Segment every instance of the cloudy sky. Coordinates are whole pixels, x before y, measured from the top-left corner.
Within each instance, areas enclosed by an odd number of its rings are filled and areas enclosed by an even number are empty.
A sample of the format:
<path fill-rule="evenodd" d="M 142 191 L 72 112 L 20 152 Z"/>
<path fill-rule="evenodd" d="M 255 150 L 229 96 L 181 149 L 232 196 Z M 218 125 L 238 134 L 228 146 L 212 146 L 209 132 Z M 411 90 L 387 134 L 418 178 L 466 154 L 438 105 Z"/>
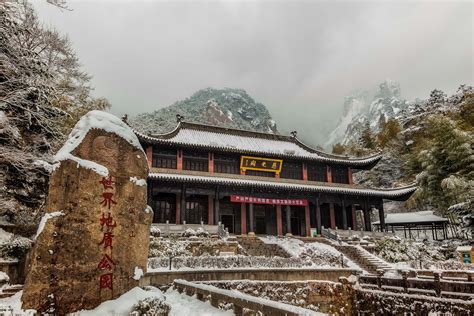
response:
<path fill-rule="evenodd" d="M 403 96 L 408 99 L 425 98 L 434 87 L 452 94 L 461 83 L 473 84 L 473 4 L 469 1 L 422 2 L 406 1 L 391 2 L 383 1 L 169 1 L 67 1 L 72 11 L 61 10 L 41 0 L 33 2 L 43 22 L 68 34 L 86 71 L 94 76 L 95 95 L 107 97 L 113 105 L 112 112 L 118 115 L 151 111 L 187 97 L 197 90 L 207 87 L 229 87 L 245 89 L 255 99 L 265 104 L 283 131 L 297 129 L 307 137 L 311 135 L 317 141 L 323 141 L 325 130 L 334 126 L 341 111 L 344 96 L 358 89 L 371 89 L 387 77 L 400 83 Z"/>

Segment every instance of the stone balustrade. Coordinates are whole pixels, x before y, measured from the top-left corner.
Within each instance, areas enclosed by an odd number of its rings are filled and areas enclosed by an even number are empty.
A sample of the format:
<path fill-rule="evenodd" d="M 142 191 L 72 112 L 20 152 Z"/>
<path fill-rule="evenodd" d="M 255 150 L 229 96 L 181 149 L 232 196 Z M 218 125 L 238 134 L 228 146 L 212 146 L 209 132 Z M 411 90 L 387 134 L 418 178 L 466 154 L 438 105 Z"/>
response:
<path fill-rule="evenodd" d="M 209 299 L 212 306 L 218 308 L 220 303 L 232 304 L 235 315 L 239 316 L 244 315 L 244 311 L 248 310 L 262 313 L 264 315 L 286 316 L 307 315 L 317 315 L 318 313 L 303 308 L 282 303 L 260 298 L 237 292 L 218 288 L 213 286 L 203 284 L 193 283 L 183 280 L 175 280 L 173 286 L 181 293 L 185 292 L 188 296 L 196 295 L 199 300 L 204 301 Z"/>

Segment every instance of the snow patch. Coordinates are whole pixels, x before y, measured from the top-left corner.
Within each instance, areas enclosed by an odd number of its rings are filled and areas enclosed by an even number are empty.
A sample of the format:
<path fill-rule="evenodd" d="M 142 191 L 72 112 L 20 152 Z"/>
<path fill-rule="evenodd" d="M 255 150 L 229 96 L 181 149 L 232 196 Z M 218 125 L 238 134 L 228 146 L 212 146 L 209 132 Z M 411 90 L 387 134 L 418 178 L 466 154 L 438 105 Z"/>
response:
<path fill-rule="evenodd" d="M 62 159 L 56 163 L 52 165 L 52 171 L 53 171 L 60 167 L 60 161 L 65 160 L 71 160 L 76 162 L 77 164 L 77 168 L 81 167 L 83 168 L 92 170 L 100 175 L 105 177 L 109 175 L 109 173 L 108 169 L 104 166 L 95 162 L 88 160 L 82 159 L 71 154 L 64 154 Z"/>
<path fill-rule="evenodd" d="M 140 179 L 136 177 L 130 177 L 130 181 L 136 185 L 141 186 L 146 186 L 147 184 L 145 179 Z"/>
<path fill-rule="evenodd" d="M 33 165 L 40 167 L 41 167 L 50 173 L 53 171 L 53 165 L 43 160 L 35 160 L 33 163 Z"/>
<path fill-rule="evenodd" d="M 143 270 L 137 266 L 136 266 L 134 270 L 134 274 L 133 279 L 138 281 L 144 274 Z"/>
<path fill-rule="evenodd" d="M 92 129 L 101 129 L 107 132 L 113 133 L 123 138 L 133 146 L 143 152 L 143 150 L 139 142 L 137 137 L 129 126 L 128 126 L 118 118 L 111 114 L 101 111 L 94 110 L 89 112 L 78 121 L 69 135 L 67 141 L 54 157 L 55 161 L 58 162 L 66 160 L 72 160 L 77 162 L 79 166 L 92 170 L 103 176 L 107 176 L 108 172 L 107 168 L 97 163 L 79 158 L 71 154 L 81 143 L 87 134 Z M 55 164 L 52 169 L 53 170 L 59 167 L 59 164 Z"/>
<path fill-rule="evenodd" d="M 154 213 L 153 209 L 148 205 L 147 205 L 144 211 L 146 213 Z"/>
<path fill-rule="evenodd" d="M 14 234 L 7 232 L 1 228 L 0 229 L 0 244 L 4 243 L 9 240 L 14 236 L 12 235 Z"/>
<path fill-rule="evenodd" d="M 48 220 L 52 218 L 65 215 L 63 212 L 64 211 L 57 211 L 55 212 L 47 213 L 41 218 L 38 229 L 34 238 L 35 241 L 37 238 L 42 232 Z"/>

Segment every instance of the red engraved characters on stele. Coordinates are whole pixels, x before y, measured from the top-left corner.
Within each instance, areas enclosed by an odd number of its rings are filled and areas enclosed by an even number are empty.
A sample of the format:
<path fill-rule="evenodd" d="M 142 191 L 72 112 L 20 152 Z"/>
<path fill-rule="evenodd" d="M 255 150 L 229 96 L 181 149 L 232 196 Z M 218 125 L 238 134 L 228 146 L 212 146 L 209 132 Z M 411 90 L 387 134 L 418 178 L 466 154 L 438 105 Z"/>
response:
<path fill-rule="evenodd" d="M 112 232 L 104 232 L 102 241 L 97 245 L 101 246 L 99 245 L 104 245 L 103 247 L 104 249 L 109 248 L 112 250 L 113 248 L 112 243 L 114 235 L 113 236 Z"/>
<path fill-rule="evenodd" d="M 103 186 L 104 190 L 111 189 L 113 189 L 113 186 L 112 186 L 115 182 L 113 180 L 112 176 L 107 177 L 109 178 L 102 177 L 102 179 L 98 182 L 101 183 Z"/>
<path fill-rule="evenodd" d="M 117 226 L 116 222 L 114 221 L 112 216 L 111 213 L 107 213 L 107 217 L 105 217 L 105 213 L 102 213 L 102 217 L 100 219 L 100 223 L 101 229 L 102 231 L 104 227 L 104 225 L 107 230 L 111 230 L 115 227 Z"/>
<path fill-rule="evenodd" d="M 103 200 L 102 200 L 100 204 L 105 207 L 107 207 L 110 211 L 112 204 L 117 204 L 116 201 L 115 201 L 112 199 L 114 194 L 111 192 L 103 192 L 102 195 Z"/>
<path fill-rule="evenodd" d="M 104 289 L 108 289 L 113 290 L 113 274 L 111 273 L 107 273 L 100 276 L 99 285 L 100 290 Z"/>
<path fill-rule="evenodd" d="M 99 290 L 106 289 L 113 291 L 113 267 L 117 264 L 112 260 L 113 238 L 113 230 L 117 225 L 112 216 L 111 209 L 112 205 L 116 205 L 118 203 L 112 199 L 115 193 L 111 192 L 114 188 L 114 181 L 112 175 L 107 178 L 103 177 L 99 182 L 103 187 L 102 200 L 99 204 L 110 211 L 108 212 L 102 212 L 99 222 L 102 231 L 104 231 L 102 240 L 98 245 L 103 247 L 103 255 L 101 260 L 98 265 L 98 269 L 102 271 L 107 270 L 110 272 L 100 275 L 99 282 Z M 105 251 L 110 247 L 110 257 Z"/>
<path fill-rule="evenodd" d="M 104 254 L 99 264 L 98 263 L 98 268 L 101 270 L 113 270 L 113 265 L 115 265 L 115 263 L 112 259 L 111 257 L 106 254 Z"/>

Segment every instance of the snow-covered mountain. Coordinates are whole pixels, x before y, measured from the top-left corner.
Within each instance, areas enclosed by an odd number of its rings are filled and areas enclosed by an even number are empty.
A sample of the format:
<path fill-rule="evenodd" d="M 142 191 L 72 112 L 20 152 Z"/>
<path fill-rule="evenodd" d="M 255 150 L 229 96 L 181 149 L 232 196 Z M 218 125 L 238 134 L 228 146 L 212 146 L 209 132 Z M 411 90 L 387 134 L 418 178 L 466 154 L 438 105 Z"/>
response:
<path fill-rule="evenodd" d="M 400 112 L 408 107 L 409 103 L 401 97 L 400 85 L 396 82 L 390 80 L 386 80 L 380 84 L 376 92 L 362 91 L 358 91 L 345 98 L 344 105 L 344 111 L 335 129 L 331 132 L 325 145 L 326 148 L 330 148 L 333 144 L 340 143 L 345 145 L 358 140 L 364 127 L 368 123 L 373 131 L 377 131 L 380 120 L 386 120 L 397 116 Z"/>
<path fill-rule="evenodd" d="M 129 119 L 129 123 L 138 130 L 148 133 L 161 133 L 169 131 L 176 126 L 176 114 L 184 116 L 185 121 L 216 125 L 224 127 L 235 128 L 270 133 L 278 133 L 277 127 L 268 110 L 264 105 L 255 101 L 244 90 L 227 88 L 219 89 L 207 88 L 195 92 L 191 97 L 150 113 L 142 113 Z"/>

